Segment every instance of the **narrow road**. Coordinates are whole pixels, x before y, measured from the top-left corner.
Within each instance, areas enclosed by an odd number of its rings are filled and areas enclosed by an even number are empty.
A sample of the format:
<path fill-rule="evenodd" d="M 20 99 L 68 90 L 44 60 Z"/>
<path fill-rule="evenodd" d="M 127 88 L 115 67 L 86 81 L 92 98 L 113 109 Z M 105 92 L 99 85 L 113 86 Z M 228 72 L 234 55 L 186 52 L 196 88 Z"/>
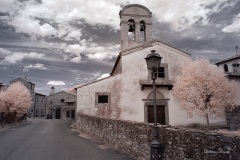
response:
<path fill-rule="evenodd" d="M 130 160 L 130 158 L 123 154 L 112 149 L 100 149 L 98 143 L 92 141 L 78 136 L 78 133 L 72 132 L 69 127 L 70 123 L 64 120 L 58 120 L 36 119 L 28 119 L 29 123 L 20 126 L 7 129 L 0 132 L 0 160 Z"/>

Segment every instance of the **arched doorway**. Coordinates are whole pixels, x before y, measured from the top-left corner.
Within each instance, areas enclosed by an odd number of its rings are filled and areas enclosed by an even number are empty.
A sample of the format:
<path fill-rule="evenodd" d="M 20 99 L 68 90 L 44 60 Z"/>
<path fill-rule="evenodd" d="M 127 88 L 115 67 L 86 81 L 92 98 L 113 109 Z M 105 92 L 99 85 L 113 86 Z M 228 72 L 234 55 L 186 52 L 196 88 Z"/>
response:
<path fill-rule="evenodd" d="M 164 125 L 169 124 L 168 119 L 168 113 L 167 98 L 166 100 L 161 92 L 156 92 L 156 96 L 157 114 L 157 122 Z M 153 96 L 153 92 L 151 92 L 146 100 L 145 105 L 145 122 L 152 123 L 154 122 L 154 111 Z"/>

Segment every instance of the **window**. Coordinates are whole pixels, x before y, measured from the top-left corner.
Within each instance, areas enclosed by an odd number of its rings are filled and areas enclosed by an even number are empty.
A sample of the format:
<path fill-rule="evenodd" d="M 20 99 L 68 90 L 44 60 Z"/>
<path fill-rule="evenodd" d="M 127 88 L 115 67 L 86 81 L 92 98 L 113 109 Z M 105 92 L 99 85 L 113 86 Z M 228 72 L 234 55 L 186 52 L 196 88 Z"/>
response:
<path fill-rule="evenodd" d="M 68 102 L 68 106 L 74 106 L 74 102 Z"/>
<path fill-rule="evenodd" d="M 66 101 L 63 99 L 61 99 L 62 104 L 64 102 Z"/>
<path fill-rule="evenodd" d="M 98 103 L 108 103 L 108 95 L 98 95 Z"/>
<path fill-rule="evenodd" d="M 164 67 L 160 67 L 155 74 L 156 77 L 159 78 L 165 78 L 165 71 Z"/>
<path fill-rule="evenodd" d="M 162 63 L 161 62 L 160 67 L 155 74 L 156 78 L 159 79 L 168 79 L 168 64 L 166 63 Z M 149 68 L 148 73 L 148 79 L 153 79 L 151 78 L 152 76 L 151 71 Z"/>
<path fill-rule="evenodd" d="M 224 64 L 224 71 L 227 72 L 228 72 L 228 68 L 227 64 Z"/>
<path fill-rule="evenodd" d="M 111 102 L 111 97 L 109 92 L 96 92 L 95 95 L 95 104 L 98 106 L 103 106 L 107 104 L 110 104 Z"/>

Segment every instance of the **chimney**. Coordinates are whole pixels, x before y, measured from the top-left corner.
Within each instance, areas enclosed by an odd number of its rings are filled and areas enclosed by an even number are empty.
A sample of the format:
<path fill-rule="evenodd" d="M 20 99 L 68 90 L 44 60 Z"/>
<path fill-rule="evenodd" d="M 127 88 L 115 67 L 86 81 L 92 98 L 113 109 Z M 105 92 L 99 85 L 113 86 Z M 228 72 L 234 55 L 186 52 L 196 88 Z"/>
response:
<path fill-rule="evenodd" d="M 54 94 L 55 93 L 55 89 L 52 85 L 50 95 Z"/>

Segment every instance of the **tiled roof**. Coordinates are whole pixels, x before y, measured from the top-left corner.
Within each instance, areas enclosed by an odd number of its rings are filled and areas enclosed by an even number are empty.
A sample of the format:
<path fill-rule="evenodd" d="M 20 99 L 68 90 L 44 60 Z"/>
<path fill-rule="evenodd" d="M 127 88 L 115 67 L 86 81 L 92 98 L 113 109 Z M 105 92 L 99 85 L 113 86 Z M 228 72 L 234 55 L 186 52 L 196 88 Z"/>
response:
<path fill-rule="evenodd" d="M 215 63 L 216 65 L 219 64 L 229 61 L 239 58 L 240 58 L 240 57 L 239 53 L 238 55 L 235 55 L 226 59 L 223 60 Z"/>
<path fill-rule="evenodd" d="M 144 49 L 145 48 L 150 47 L 158 43 L 162 44 L 177 50 L 186 54 L 190 56 L 192 55 L 184 51 L 170 45 L 159 40 L 154 40 L 150 42 L 146 42 L 140 45 L 130 48 L 120 52 L 120 54 L 124 55 L 127 54 L 134 52 L 138 50 Z"/>

